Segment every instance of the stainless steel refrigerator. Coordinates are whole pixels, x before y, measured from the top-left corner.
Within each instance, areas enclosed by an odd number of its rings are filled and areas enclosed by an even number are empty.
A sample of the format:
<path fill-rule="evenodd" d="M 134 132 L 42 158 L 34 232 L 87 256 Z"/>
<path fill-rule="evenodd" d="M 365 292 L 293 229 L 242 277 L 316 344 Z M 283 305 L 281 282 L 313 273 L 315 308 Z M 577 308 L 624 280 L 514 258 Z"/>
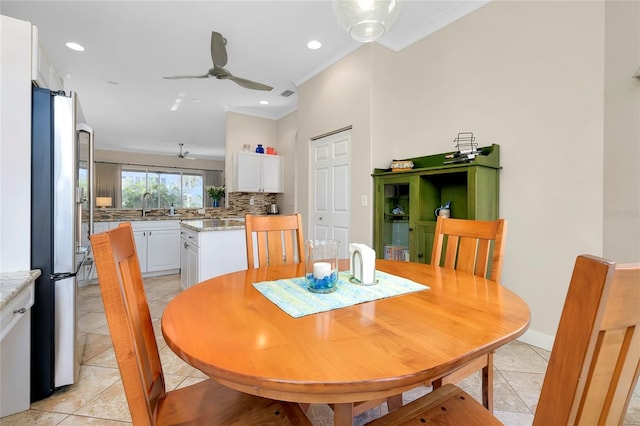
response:
<path fill-rule="evenodd" d="M 93 131 L 87 126 L 79 123 L 81 114 L 75 93 L 54 92 L 47 89 L 33 88 L 32 104 L 31 225 L 31 268 L 41 270 L 41 276 L 35 281 L 35 299 L 32 311 L 31 370 L 31 401 L 36 401 L 51 395 L 54 390 L 77 381 L 83 346 L 83 341 L 77 327 L 77 274 L 89 253 L 90 247 L 88 237 L 93 229 Z"/>

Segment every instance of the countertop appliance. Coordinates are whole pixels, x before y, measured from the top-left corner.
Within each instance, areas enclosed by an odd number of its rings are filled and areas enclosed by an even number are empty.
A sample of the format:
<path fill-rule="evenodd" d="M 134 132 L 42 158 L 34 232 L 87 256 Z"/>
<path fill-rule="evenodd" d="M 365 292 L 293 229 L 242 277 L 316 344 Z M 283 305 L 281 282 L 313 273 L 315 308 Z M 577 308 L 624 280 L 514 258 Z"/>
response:
<path fill-rule="evenodd" d="M 41 269 L 41 275 L 35 282 L 34 304 L 32 308 L 31 349 L 31 402 L 50 396 L 56 388 L 71 384 L 77 380 L 83 347 L 77 328 L 77 309 L 76 304 L 77 280 L 76 275 L 89 253 L 90 247 L 88 237 L 92 229 L 93 209 L 93 132 L 91 128 L 79 123 L 82 116 L 75 92 L 67 94 L 34 87 L 32 101 L 31 227 L 31 269 Z"/>
<path fill-rule="evenodd" d="M 279 209 L 277 204 L 269 204 L 267 210 L 267 214 L 274 215 L 280 214 L 279 213 Z"/>

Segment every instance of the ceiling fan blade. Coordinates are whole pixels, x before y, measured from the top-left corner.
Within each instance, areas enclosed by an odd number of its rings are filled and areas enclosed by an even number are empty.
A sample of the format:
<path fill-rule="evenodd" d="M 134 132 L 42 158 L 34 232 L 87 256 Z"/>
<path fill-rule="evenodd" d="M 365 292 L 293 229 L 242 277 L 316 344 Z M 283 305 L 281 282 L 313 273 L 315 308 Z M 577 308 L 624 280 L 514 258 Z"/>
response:
<path fill-rule="evenodd" d="M 208 73 L 204 75 L 192 76 L 169 76 L 161 77 L 164 79 L 188 79 L 205 78 L 209 78 L 210 76 Z"/>
<path fill-rule="evenodd" d="M 211 38 L 211 54 L 214 67 L 218 67 L 222 68 L 226 65 L 228 60 L 226 48 L 226 40 L 220 33 L 213 31 Z"/>
<path fill-rule="evenodd" d="M 233 81 L 237 84 L 241 86 L 249 89 L 267 91 L 272 91 L 273 87 L 264 84 L 241 78 L 230 75 L 229 79 Z"/>

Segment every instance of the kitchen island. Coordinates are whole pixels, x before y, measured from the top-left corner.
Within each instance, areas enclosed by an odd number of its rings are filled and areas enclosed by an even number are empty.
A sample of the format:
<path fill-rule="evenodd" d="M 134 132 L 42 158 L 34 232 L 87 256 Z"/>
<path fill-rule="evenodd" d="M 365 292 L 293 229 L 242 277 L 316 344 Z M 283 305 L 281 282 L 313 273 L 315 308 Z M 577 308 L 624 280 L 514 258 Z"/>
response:
<path fill-rule="evenodd" d="M 180 233 L 181 240 L 180 247 L 181 287 L 186 289 L 204 280 L 220 275 L 245 269 L 247 265 L 244 224 L 244 218 L 221 218 L 219 219 L 193 220 L 185 220 L 181 222 Z"/>

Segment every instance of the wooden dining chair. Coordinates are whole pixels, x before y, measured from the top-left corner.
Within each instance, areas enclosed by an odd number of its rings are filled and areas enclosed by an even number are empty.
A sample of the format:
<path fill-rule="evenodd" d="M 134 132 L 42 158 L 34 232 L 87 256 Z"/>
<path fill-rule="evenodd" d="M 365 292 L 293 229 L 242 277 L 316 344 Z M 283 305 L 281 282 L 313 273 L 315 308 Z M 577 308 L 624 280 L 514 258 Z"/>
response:
<path fill-rule="evenodd" d="M 161 363 L 136 251 L 131 224 L 125 223 L 119 227 L 103 233 L 92 235 L 91 240 L 105 312 L 114 349 L 132 419 L 133 425 L 175 425 L 179 424 L 210 425 L 247 424 L 306 425 L 311 424 L 298 404 L 281 402 L 250 395 L 227 388 L 210 379 L 204 380 L 196 384 L 167 392 Z"/>
<path fill-rule="evenodd" d="M 533 422 L 534 426 L 561 425 L 621 425 L 623 421 L 640 372 L 640 274 L 640 264 L 617 265 L 601 258 L 585 255 L 577 257 Z M 369 424 L 369 426 L 428 424 L 473 425 L 494 425 L 502 424 L 487 410 L 456 385 L 448 384 Z"/>
<path fill-rule="evenodd" d="M 439 216 L 436 223 L 434 242 L 432 252 L 431 265 L 439 266 L 471 273 L 497 282 L 501 280 L 502 265 L 504 253 L 504 241 L 506 237 L 507 225 L 506 220 L 502 219 L 491 221 L 471 220 L 446 218 Z"/>
<path fill-rule="evenodd" d="M 301 262 L 304 258 L 304 241 L 301 214 L 289 215 L 271 215 L 263 216 L 246 214 L 245 219 L 245 226 L 248 269 L 261 266 L 278 265 Z"/>
<path fill-rule="evenodd" d="M 499 281 L 501 276 L 507 226 L 506 220 L 502 219 L 491 221 L 456 219 L 439 216 L 436 223 L 435 234 L 431 261 L 431 265 L 444 267 L 471 273 L 495 281 Z M 481 371 L 481 389 L 483 404 L 489 411 L 493 411 L 493 359 L 494 353 L 490 352 L 475 359 L 453 372 L 432 382 L 433 387 L 437 388 L 448 383 L 456 383 L 477 371 Z"/>

